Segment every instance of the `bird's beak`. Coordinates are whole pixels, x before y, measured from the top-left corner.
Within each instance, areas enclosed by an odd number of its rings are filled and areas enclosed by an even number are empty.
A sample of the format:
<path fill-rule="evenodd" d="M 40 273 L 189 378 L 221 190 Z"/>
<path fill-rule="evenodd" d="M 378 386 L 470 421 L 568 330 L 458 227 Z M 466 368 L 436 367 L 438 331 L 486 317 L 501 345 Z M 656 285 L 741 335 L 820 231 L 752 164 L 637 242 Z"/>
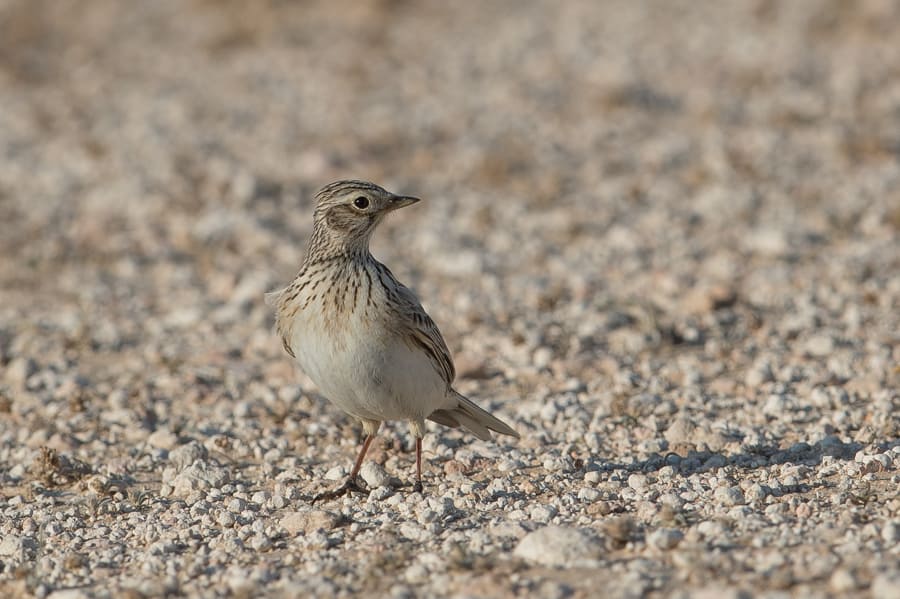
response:
<path fill-rule="evenodd" d="M 408 206 L 416 203 L 420 201 L 420 198 L 409 196 L 393 196 L 389 205 L 389 210 L 394 210 Z"/>

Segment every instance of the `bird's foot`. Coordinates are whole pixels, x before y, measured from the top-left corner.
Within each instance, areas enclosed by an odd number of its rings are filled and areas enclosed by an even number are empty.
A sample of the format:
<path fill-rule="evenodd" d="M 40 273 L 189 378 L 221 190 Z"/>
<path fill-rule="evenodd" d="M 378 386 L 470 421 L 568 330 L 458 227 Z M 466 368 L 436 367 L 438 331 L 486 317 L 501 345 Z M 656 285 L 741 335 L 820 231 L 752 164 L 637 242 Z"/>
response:
<path fill-rule="evenodd" d="M 364 487 L 360 482 L 357 477 L 348 477 L 342 485 L 335 489 L 318 494 L 312 500 L 312 504 L 320 501 L 333 499 L 355 492 L 362 494 L 368 494 L 369 490 Z"/>
<path fill-rule="evenodd" d="M 421 480 L 417 480 L 413 485 L 413 489 L 412 487 L 413 492 L 419 493 L 423 493 L 423 485 Z"/>

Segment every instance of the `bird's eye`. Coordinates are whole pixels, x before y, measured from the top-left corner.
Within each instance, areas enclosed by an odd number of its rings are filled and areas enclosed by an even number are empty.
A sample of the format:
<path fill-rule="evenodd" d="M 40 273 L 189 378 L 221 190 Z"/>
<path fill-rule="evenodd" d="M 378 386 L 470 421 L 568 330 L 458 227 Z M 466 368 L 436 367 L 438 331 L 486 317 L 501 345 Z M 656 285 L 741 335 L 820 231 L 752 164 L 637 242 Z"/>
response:
<path fill-rule="evenodd" d="M 358 209 L 363 210 L 369 207 L 369 199 L 364 196 L 358 196 L 353 202 L 354 206 Z"/>

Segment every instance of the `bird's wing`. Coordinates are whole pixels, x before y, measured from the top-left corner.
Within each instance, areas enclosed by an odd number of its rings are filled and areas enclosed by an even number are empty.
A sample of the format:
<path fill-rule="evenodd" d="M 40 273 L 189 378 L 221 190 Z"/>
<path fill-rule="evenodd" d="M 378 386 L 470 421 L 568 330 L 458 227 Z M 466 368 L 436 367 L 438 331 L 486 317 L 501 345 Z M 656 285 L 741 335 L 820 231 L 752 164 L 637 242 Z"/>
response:
<path fill-rule="evenodd" d="M 412 344 L 421 349 L 426 353 L 438 372 L 449 387 L 455 378 L 455 370 L 449 350 L 437 326 L 421 305 L 411 290 L 398 283 L 396 290 L 402 306 L 402 319 L 405 336 Z"/>
<path fill-rule="evenodd" d="M 266 293 L 264 297 L 267 305 L 275 307 L 275 327 L 282 341 L 283 347 L 290 356 L 295 357 L 295 354 L 291 346 L 290 338 L 292 333 L 293 313 L 289 315 L 285 315 L 285 308 L 282 304 L 282 300 L 290 287 L 279 290 Z"/>
<path fill-rule="evenodd" d="M 426 312 L 413 292 L 397 280 L 386 266 L 374 259 L 373 264 L 383 287 L 388 296 L 388 305 L 394 308 L 394 325 L 407 343 L 412 347 L 420 349 L 425 352 L 449 389 L 455 377 L 455 370 L 449 350 L 436 324 Z"/>

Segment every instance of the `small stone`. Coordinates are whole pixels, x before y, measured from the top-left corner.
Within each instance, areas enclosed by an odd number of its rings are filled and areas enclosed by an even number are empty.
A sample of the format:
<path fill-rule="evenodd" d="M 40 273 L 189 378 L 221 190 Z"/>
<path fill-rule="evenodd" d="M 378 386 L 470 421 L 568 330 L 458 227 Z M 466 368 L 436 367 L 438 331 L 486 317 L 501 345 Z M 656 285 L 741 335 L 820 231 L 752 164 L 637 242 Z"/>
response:
<path fill-rule="evenodd" d="M 766 400 L 762 408 L 763 414 L 777 418 L 781 418 L 785 413 L 789 411 L 789 404 L 788 400 L 784 395 L 772 394 Z"/>
<path fill-rule="evenodd" d="M 893 571 L 885 572 L 878 575 L 873 579 L 871 586 L 871 597 L 881 599 L 900 599 L 900 571 L 895 570 Z"/>
<path fill-rule="evenodd" d="M 406 581 L 412 584 L 422 584 L 427 582 L 429 577 L 427 568 L 422 564 L 416 563 L 407 568 L 404 574 L 404 577 Z M 415 594 L 410 594 L 409 597 L 415 597 Z"/>
<path fill-rule="evenodd" d="M 806 354 L 812 357 L 826 357 L 834 351 L 834 341 L 831 336 L 824 334 L 817 334 L 808 339 L 804 345 L 804 350 Z"/>
<path fill-rule="evenodd" d="M 724 524 L 718 521 L 712 520 L 706 520 L 696 524 L 696 531 L 708 539 L 714 539 L 725 535 L 727 530 Z"/>
<path fill-rule="evenodd" d="M 594 485 L 600 482 L 602 478 L 601 473 L 596 470 L 591 470 L 593 471 L 586 472 L 583 478 L 585 483 Z"/>
<path fill-rule="evenodd" d="M 450 459 L 446 462 L 443 467 L 444 473 L 449 476 L 456 476 L 465 474 L 466 470 L 466 465 L 459 461 Z"/>
<path fill-rule="evenodd" d="M 856 577 L 853 572 L 845 568 L 836 569 L 829 580 L 829 588 L 833 591 L 839 593 L 845 593 L 856 589 L 859 585 Z"/>
<path fill-rule="evenodd" d="M 514 555 L 527 561 L 546 566 L 573 567 L 586 566 L 600 558 L 604 551 L 604 543 L 588 531 L 576 528 L 550 525 L 539 529 L 526 535 L 518 544 L 514 551 Z"/>
<path fill-rule="evenodd" d="M 169 462 L 178 472 L 182 471 L 196 462 L 207 458 L 207 451 L 205 447 L 195 440 L 171 450 L 169 454 Z"/>
<path fill-rule="evenodd" d="M 721 487 L 717 489 L 714 494 L 715 500 L 723 505 L 728 506 L 742 505 L 746 503 L 744 495 L 740 488 L 735 486 L 729 487 Z"/>
<path fill-rule="evenodd" d="M 647 488 L 647 478 L 645 475 L 636 473 L 632 474 L 628 477 L 628 486 L 632 489 L 636 491 L 641 491 Z"/>
<path fill-rule="evenodd" d="M 196 491 L 204 491 L 212 488 L 219 487 L 228 481 L 229 475 L 226 469 L 203 461 L 194 463 L 175 476 L 171 483 L 173 496 L 185 498 Z"/>
<path fill-rule="evenodd" d="M 680 303 L 682 311 L 688 314 L 692 314 L 697 315 L 706 313 L 733 305 L 737 297 L 736 292 L 732 289 L 728 287 L 720 285 L 712 285 L 714 286 L 698 287 L 694 288 L 685 294 Z"/>
<path fill-rule="evenodd" d="M 46 599 L 89 599 L 91 595 L 80 589 L 61 589 L 51 592 Z"/>
<path fill-rule="evenodd" d="M 5 378 L 11 384 L 20 388 L 24 387 L 27 380 L 31 376 L 36 372 L 37 368 L 35 362 L 29 358 L 20 357 L 12 360 L 7 366 L 5 370 L 6 374 Z"/>
<path fill-rule="evenodd" d="M 501 461 L 497 464 L 497 470 L 501 472 L 508 472 L 515 471 L 519 470 L 525 466 L 525 465 L 521 460 L 508 458 Z"/>
<path fill-rule="evenodd" d="M 169 450 L 171 450 L 178 445 L 178 437 L 168 429 L 162 428 L 163 429 L 158 429 L 148 436 L 147 443 L 154 448 Z"/>
<path fill-rule="evenodd" d="M 550 348 L 541 346 L 535 350 L 532 357 L 532 363 L 536 368 L 541 369 L 546 368 L 550 363 L 553 357 L 553 352 Z"/>
<path fill-rule="evenodd" d="M 387 485 L 385 486 L 381 486 L 371 490 L 368 496 L 367 502 L 378 502 L 386 499 L 390 497 L 395 493 L 392 487 Z"/>
<path fill-rule="evenodd" d="M 789 249 L 789 242 L 786 233 L 777 229 L 770 227 L 752 229 L 746 232 L 742 239 L 744 246 L 752 252 L 771 257 L 781 255 Z"/>
<path fill-rule="evenodd" d="M 588 502 L 592 502 L 597 500 L 601 495 L 599 491 L 593 488 L 588 487 L 584 487 L 579 490 L 578 494 L 578 498 L 583 501 Z"/>
<path fill-rule="evenodd" d="M 405 522 L 400 525 L 398 530 L 401 536 L 411 540 L 421 542 L 427 540 L 430 535 L 422 526 L 412 522 Z"/>
<path fill-rule="evenodd" d="M 762 362 L 753 365 L 748 371 L 745 376 L 745 385 L 749 388 L 754 388 L 766 383 L 774 380 L 774 374 L 768 362 Z"/>
<path fill-rule="evenodd" d="M 674 529 L 662 528 L 654 531 L 647 537 L 647 543 L 651 546 L 661 550 L 668 550 L 677 546 L 685 536 L 680 530 Z"/>
<path fill-rule="evenodd" d="M 320 510 L 311 510 L 309 511 L 298 511 L 289 513 L 283 516 L 280 521 L 280 525 L 290 534 L 296 534 L 301 532 L 308 533 L 319 531 L 330 531 L 337 525 L 340 520 L 340 516 L 331 512 Z"/>
<path fill-rule="evenodd" d="M 370 489 L 390 485 L 390 477 L 384 468 L 380 465 L 372 461 L 365 461 L 360 470 L 360 475 Z"/>
<path fill-rule="evenodd" d="M 250 541 L 250 547 L 256 551 L 263 551 L 267 550 L 272 547 L 272 543 L 270 539 L 266 536 L 261 534 L 257 534 L 252 537 Z"/>
<path fill-rule="evenodd" d="M 346 469 L 342 466 L 335 466 L 330 469 L 325 473 L 324 477 L 326 480 L 335 481 L 343 479 L 346 475 Z"/>
<path fill-rule="evenodd" d="M 867 455 L 862 458 L 863 468 L 864 473 L 882 472 L 889 470 L 892 466 L 892 458 L 887 454 L 881 453 L 883 454 Z"/>
<path fill-rule="evenodd" d="M 665 431 L 664 436 L 670 445 L 694 444 L 694 434 L 696 427 L 692 420 L 683 414 L 675 417 Z"/>
<path fill-rule="evenodd" d="M 218 515 L 216 520 L 219 525 L 224 528 L 229 528 L 233 526 L 235 522 L 235 517 L 231 512 L 227 511 L 221 511 Z"/>
<path fill-rule="evenodd" d="M 881 528 L 881 537 L 885 543 L 892 545 L 900 541 L 900 523 L 893 521 L 889 521 Z"/>
<path fill-rule="evenodd" d="M 530 515 L 531 519 L 537 522 L 545 523 L 552 519 L 558 512 L 556 508 L 550 505 L 539 505 L 532 508 Z"/>
<path fill-rule="evenodd" d="M 572 459 L 566 456 L 561 457 L 554 457 L 545 459 L 542 463 L 543 468 L 550 472 L 571 472 L 575 470 Z"/>
<path fill-rule="evenodd" d="M 23 542 L 21 537 L 9 534 L 4 536 L 0 542 L 0 556 L 10 556 L 12 557 L 21 555 L 23 548 Z"/>

